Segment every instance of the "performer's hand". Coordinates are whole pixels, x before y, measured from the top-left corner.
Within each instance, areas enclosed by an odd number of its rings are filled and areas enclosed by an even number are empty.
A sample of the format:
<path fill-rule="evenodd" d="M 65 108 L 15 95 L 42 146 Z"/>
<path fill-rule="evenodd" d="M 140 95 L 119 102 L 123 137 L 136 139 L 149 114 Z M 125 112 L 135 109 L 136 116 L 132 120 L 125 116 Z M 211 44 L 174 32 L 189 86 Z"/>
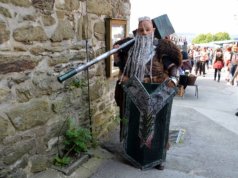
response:
<path fill-rule="evenodd" d="M 120 81 L 124 84 L 129 80 L 128 76 L 123 76 L 122 81 Z"/>
<path fill-rule="evenodd" d="M 176 87 L 175 83 L 170 79 L 167 84 L 168 87 L 172 88 Z"/>
<path fill-rule="evenodd" d="M 114 45 L 113 44 L 113 48 L 119 48 L 121 46 L 118 44 Z"/>

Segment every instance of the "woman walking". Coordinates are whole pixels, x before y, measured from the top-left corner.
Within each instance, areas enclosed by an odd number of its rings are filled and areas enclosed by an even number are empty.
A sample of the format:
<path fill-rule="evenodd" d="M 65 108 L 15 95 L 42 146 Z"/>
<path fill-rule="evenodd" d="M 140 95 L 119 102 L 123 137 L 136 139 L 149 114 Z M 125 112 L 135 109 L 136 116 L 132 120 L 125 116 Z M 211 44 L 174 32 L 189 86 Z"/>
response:
<path fill-rule="evenodd" d="M 217 77 L 217 82 L 220 82 L 221 75 L 221 71 L 224 66 L 224 62 L 222 49 L 220 48 L 218 48 L 215 53 L 215 58 L 213 66 L 214 70 L 215 69 L 214 76 L 214 80 L 215 82 Z"/>

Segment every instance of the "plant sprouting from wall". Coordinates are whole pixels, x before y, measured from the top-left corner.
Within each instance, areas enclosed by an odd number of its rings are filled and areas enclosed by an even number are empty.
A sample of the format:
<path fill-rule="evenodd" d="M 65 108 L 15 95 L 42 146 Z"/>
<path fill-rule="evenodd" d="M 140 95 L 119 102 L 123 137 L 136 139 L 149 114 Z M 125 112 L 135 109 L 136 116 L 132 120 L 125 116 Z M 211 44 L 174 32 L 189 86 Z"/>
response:
<path fill-rule="evenodd" d="M 58 155 L 54 160 L 54 164 L 58 166 L 63 166 L 67 165 L 71 162 L 71 158 L 78 154 L 83 153 L 88 151 L 88 149 L 94 146 L 95 146 L 95 141 L 93 141 L 93 139 L 89 129 L 81 127 L 76 124 L 74 119 L 70 118 L 68 121 L 67 126 L 68 126 L 66 131 L 64 135 L 65 138 L 64 145 L 63 155 Z"/>
<path fill-rule="evenodd" d="M 69 86 L 68 86 L 70 90 L 73 90 L 75 88 L 83 88 L 87 86 L 87 81 L 84 79 L 74 78 L 76 79 L 74 79 L 70 82 Z"/>

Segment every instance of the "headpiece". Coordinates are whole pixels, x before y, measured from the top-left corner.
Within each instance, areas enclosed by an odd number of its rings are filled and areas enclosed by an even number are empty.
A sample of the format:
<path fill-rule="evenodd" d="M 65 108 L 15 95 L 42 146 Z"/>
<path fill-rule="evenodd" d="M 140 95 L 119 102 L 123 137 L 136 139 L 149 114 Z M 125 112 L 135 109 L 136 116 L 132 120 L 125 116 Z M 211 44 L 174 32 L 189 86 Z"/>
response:
<path fill-rule="evenodd" d="M 139 22 L 144 21 L 151 21 L 150 17 L 146 16 L 142 17 L 141 16 L 138 20 Z"/>

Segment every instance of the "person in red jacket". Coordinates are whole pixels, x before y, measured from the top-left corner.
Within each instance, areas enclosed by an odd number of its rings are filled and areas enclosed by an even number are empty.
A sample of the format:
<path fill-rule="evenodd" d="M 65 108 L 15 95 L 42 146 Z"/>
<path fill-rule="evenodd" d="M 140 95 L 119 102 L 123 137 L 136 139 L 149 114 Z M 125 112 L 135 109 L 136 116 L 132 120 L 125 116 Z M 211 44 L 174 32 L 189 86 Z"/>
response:
<path fill-rule="evenodd" d="M 224 66 L 224 62 L 222 49 L 220 48 L 218 48 L 215 53 L 215 58 L 213 66 L 214 70 L 214 80 L 215 82 L 217 77 L 217 82 L 220 82 L 221 75 L 221 71 Z"/>

